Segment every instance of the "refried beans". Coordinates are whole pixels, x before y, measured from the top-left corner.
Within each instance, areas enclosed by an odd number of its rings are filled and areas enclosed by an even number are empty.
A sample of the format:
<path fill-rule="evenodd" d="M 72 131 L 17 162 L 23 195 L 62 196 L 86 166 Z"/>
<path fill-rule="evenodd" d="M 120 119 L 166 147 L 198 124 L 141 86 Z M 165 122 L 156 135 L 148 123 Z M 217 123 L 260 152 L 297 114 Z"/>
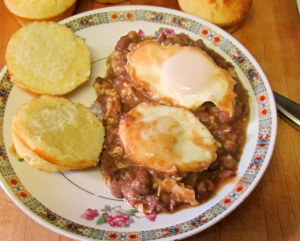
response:
<path fill-rule="evenodd" d="M 94 86 L 97 91 L 98 97 L 95 106 L 100 109 L 106 132 L 104 148 L 100 157 L 101 169 L 106 183 L 115 197 L 123 199 L 133 207 L 144 213 L 170 213 L 180 209 L 198 205 L 208 200 L 217 190 L 218 186 L 236 175 L 238 164 L 244 145 L 249 112 L 248 95 L 234 70 L 233 66 L 217 53 L 207 47 L 201 39 L 195 41 L 185 34 L 177 34 L 170 36 L 163 34 L 147 37 L 138 35 L 134 30 L 121 37 L 116 46 L 114 51 L 109 60 L 109 68 L 105 78 L 98 77 L 95 81 Z M 125 152 L 118 133 L 120 117 L 142 102 L 155 102 L 146 90 L 135 88 L 131 83 L 131 79 L 125 68 L 128 53 L 134 49 L 136 45 L 147 38 L 165 45 L 174 44 L 184 46 L 193 46 L 201 49 L 211 56 L 217 65 L 228 71 L 236 82 L 234 89 L 236 94 L 234 114 L 230 116 L 227 112 L 222 111 L 211 102 L 207 102 L 192 112 L 208 129 L 218 142 L 217 159 L 211 164 L 207 170 L 200 172 L 179 173 L 174 176 L 138 165 L 131 161 Z"/>

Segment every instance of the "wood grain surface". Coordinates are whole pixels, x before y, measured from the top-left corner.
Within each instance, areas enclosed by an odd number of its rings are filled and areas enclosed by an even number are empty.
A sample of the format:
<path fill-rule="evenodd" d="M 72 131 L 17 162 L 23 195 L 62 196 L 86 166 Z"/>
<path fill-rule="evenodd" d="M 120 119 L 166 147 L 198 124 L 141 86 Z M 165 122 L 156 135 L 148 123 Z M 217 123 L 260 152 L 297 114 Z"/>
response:
<path fill-rule="evenodd" d="M 282 240 L 291 241 L 300 241 L 300 132 L 294 129 L 282 120 L 278 118 L 278 132 L 276 145 L 270 164 L 261 181 L 249 197 L 233 212 L 219 223 L 204 231 L 187 239 L 191 241 L 201 240 L 210 241 L 278 241 Z M 233 35 L 250 51 L 260 64 L 265 72 L 273 89 L 300 104 L 300 18 L 295 0 L 253 0 L 253 4 L 249 15 L 243 25 Z M 52 232 L 34 221 L 20 210 L 9 198 L 0 187 L 0 241 L 70 241 L 71 239 Z M 13 16 L 7 11 L 2 1 L 0 1 L 0 68 L 5 66 L 5 49 L 10 36 L 20 27 Z M 132 0 L 123 2 L 122 4 L 138 4 L 159 6 L 180 9 L 176 0 Z M 111 5 L 95 3 L 91 0 L 79 0 L 75 12 L 78 13 L 97 8 L 105 7 Z"/>

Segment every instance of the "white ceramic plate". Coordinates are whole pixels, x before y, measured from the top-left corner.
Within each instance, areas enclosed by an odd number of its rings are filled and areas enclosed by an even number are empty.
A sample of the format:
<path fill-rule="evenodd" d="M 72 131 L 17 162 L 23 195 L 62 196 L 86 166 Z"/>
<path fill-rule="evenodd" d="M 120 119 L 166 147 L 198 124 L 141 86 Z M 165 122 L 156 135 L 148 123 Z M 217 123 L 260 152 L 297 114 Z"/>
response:
<path fill-rule="evenodd" d="M 84 39 L 92 52 L 93 63 L 91 79 L 88 83 L 71 93 L 66 97 L 90 106 L 96 97 L 92 84 L 96 76 L 104 76 L 106 71 L 106 63 L 103 59 L 109 56 L 120 36 L 127 34 L 131 30 L 143 30 L 146 35 L 154 35 L 161 27 L 174 29 L 176 33 L 183 32 L 188 34 L 195 39 L 202 38 L 205 43 L 223 56 L 234 65 L 244 86 L 249 90 L 251 110 L 246 143 L 237 173 L 238 177 L 224 187 L 210 200 L 201 206 L 180 211 L 173 214 L 166 214 L 146 216 L 138 213 L 122 201 L 114 198 L 104 184 L 99 168 L 69 172 L 65 174 L 49 174 L 38 171 L 19 161 L 8 152 L 12 142 L 10 130 L 12 117 L 21 105 L 32 97 L 11 83 L 7 69 L 3 69 L 0 78 L 0 101 L 1 125 L 3 132 L 0 142 L 0 179 L 3 188 L 15 203 L 27 214 L 39 223 L 56 232 L 80 240 L 169 240 L 185 238 L 205 229 L 221 220 L 239 205 L 252 191 L 262 176 L 268 164 L 272 153 L 276 135 L 277 123 L 276 111 L 273 96 L 268 82 L 263 72 L 258 64 L 248 51 L 230 35 L 213 25 L 200 19 L 182 12 L 163 8 L 140 6 L 126 6 L 101 9 L 84 13 L 67 19 L 62 22 L 72 29 Z"/>

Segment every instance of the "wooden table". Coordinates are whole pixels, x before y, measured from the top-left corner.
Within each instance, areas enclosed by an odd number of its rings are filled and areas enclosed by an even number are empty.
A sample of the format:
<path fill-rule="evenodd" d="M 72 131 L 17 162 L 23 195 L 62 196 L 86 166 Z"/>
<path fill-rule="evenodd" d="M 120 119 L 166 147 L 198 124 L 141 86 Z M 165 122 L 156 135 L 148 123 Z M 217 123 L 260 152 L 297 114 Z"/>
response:
<path fill-rule="evenodd" d="M 278 134 L 273 156 L 270 164 L 264 176 L 252 194 L 232 213 L 226 218 L 217 224 L 203 232 L 187 239 L 187 240 L 238 241 L 248 240 L 259 241 L 277 241 L 281 240 L 300 241 L 300 146 L 300 133 L 279 118 L 278 124 Z M 233 34 L 254 56 L 261 65 L 269 79 L 271 85 L 274 90 L 300 103 L 300 19 L 295 0 L 253 0 L 253 5 L 250 14 L 241 28 Z M 0 241 L 64 241 L 73 240 L 48 230 L 34 221 L 17 208 L 4 192 L 0 188 Z M 10 36 L 20 27 L 13 16 L 7 11 L 2 1 L 0 1 L 0 67 L 5 66 L 5 49 Z M 122 4 L 145 4 L 180 9 L 176 0 L 132 0 L 123 2 Z M 79 0 L 75 13 L 79 13 L 92 9 L 104 7 L 109 5 L 96 3 L 91 0 Z"/>

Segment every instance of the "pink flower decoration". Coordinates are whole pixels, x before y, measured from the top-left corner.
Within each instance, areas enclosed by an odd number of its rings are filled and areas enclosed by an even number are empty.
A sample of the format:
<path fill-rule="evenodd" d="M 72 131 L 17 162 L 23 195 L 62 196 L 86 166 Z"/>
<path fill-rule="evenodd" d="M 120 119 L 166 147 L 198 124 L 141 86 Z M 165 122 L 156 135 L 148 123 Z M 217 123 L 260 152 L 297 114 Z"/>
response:
<path fill-rule="evenodd" d="M 145 217 L 151 221 L 155 221 L 157 216 L 156 214 L 150 214 Z"/>
<path fill-rule="evenodd" d="M 109 226 L 116 227 L 123 227 L 129 224 L 130 220 L 130 217 L 126 215 L 122 214 L 115 214 L 117 215 L 107 216 L 106 219 L 107 223 L 111 225 Z"/>
<path fill-rule="evenodd" d="M 143 30 L 139 29 L 138 33 L 136 33 L 140 36 L 145 36 L 145 34 Z"/>
<path fill-rule="evenodd" d="M 175 31 L 172 29 L 167 28 L 163 28 L 162 31 L 162 33 L 169 37 L 174 36 L 175 35 Z"/>
<path fill-rule="evenodd" d="M 85 213 L 80 216 L 81 217 L 87 220 L 94 220 L 95 217 L 99 216 L 98 210 L 96 209 L 90 209 L 90 208 L 86 210 Z"/>

